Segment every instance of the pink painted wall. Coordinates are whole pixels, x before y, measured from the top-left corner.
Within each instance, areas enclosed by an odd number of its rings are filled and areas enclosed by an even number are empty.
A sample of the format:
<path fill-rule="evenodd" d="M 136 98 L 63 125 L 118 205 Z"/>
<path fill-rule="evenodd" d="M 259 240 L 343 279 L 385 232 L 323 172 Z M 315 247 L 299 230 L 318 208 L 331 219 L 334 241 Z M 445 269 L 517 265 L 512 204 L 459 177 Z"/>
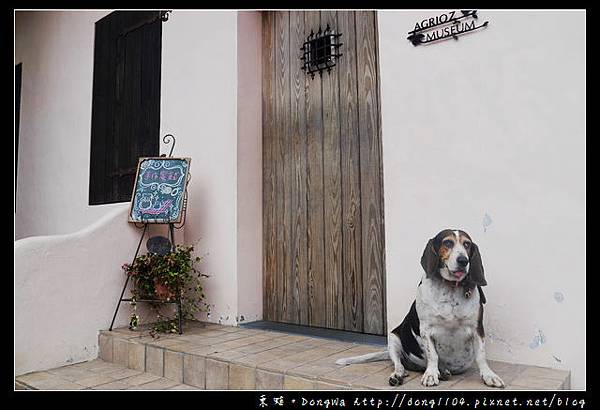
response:
<path fill-rule="evenodd" d="M 490 20 L 488 28 L 451 40 L 416 48 L 405 38 L 417 21 L 440 14 L 448 10 L 378 11 L 379 26 L 388 307 L 389 328 L 398 325 L 408 310 L 423 271 L 419 263 L 425 242 L 443 228 L 462 228 L 471 234 L 481 251 L 487 277 L 485 318 L 488 358 L 572 370 L 572 388 L 585 388 L 586 381 L 585 335 L 586 331 L 585 197 L 586 85 L 585 10 L 478 10 L 479 21 Z"/>
<path fill-rule="evenodd" d="M 178 138 L 174 154 L 192 157 L 185 239 L 188 244 L 194 244 L 198 256 L 205 256 L 201 269 L 211 277 L 205 279 L 205 293 L 211 308 L 210 315 L 202 314 L 201 319 L 228 324 L 235 324 L 238 313 L 237 250 L 237 112 L 237 12 L 204 10 L 192 11 L 179 11 L 175 10 L 163 27 L 162 83 L 161 98 L 161 135 L 172 133 Z"/>
<path fill-rule="evenodd" d="M 238 43 L 237 48 L 238 58 L 237 121 L 238 133 L 237 156 L 237 269 L 238 291 L 238 322 L 254 321 L 262 318 L 262 297 L 263 293 L 262 270 L 262 124 L 262 17 L 260 12 L 238 12 Z"/>
<path fill-rule="evenodd" d="M 56 12 L 40 11 L 22 12 L 15 12 L 15 64 L 22 63 L 22 79 L 18 174 L 15 222 L 15 239 L 39 235 L 67 234 L 83 228 L 114 209 L 117 205 L 88 206 L 88 195 L 93 65 L 94 23 L 110 11 L 88 11 Z"/>

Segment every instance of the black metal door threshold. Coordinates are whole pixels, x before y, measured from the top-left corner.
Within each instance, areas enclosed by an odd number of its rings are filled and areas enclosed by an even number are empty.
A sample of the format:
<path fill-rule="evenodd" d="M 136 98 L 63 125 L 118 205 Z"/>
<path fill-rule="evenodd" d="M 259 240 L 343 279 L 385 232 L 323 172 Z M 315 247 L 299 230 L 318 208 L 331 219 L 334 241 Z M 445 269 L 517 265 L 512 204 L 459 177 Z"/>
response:
<path fill-rule="evenodd" d="M 387 337 L 383 336 L 346 331 L 331 329 L 290 324 L 266 321 L 257 321 L 247 323 L 239 324 L 239 326 L 244 328 L 283 332 L 321 338 L 329 339 L 344 342 L 368 344 L 382 346 L 387 346 Z"/>

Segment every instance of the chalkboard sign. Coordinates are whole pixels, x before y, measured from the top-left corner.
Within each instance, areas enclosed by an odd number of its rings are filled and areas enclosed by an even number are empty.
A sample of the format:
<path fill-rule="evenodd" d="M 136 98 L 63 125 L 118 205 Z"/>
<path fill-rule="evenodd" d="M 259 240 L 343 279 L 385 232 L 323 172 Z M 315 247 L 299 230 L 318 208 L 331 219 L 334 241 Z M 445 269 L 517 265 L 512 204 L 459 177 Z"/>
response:
<path fill-rule="evenodd" d="M 187 158 L 157 157 L 139 158 L 129 217 L 129 222 L 158 223 L 179 223 L 185 211 L 183 205 L 191 159 Z"/>

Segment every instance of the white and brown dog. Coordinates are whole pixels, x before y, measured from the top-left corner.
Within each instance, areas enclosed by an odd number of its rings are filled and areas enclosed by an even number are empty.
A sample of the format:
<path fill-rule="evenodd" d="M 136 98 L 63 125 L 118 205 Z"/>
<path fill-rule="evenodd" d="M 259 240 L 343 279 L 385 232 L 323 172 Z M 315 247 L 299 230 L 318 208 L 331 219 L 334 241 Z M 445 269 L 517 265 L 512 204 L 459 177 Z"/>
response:
<path fill-rule="evenodd" d="M 335 363 L 342 365 L 392 359 L 395 369 L 389 380 L 390 386 L 400 385 L 407 374 L 405 369 L 424 372 L 421 382 L 425 387 L 438 385 L 440 379 L 445 380 L 451 375 L 463 373 L 476 362 L 485 385 L 496 387 L 504 387 L 503 380 L 491 370 L 486 360 L 483 323 L 483 306 L 486 300 L 481 287 L 487 284 L 478 247 L 464 231 L 447 229 L 442 231 L 428 242 L 421 259 L 421 264 L 426 273 L 418 287 L 416 298 L 403 322 L 388 335 L 388 347 L 386 351 L 348 358 L 340 359 Z"/>

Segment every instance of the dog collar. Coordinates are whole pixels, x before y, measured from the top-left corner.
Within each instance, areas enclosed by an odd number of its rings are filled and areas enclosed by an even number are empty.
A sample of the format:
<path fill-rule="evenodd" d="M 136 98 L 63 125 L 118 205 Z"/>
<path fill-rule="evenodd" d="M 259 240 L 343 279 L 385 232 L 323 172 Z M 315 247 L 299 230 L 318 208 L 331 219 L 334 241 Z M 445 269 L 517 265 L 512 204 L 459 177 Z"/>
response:
<path fill-rule="evenodd" d="M 458 287 L 460 282 L 460 284 L 464 289 L 465 287 L 464 297 L 468 299 L 469 298 L 470 298 L 474 289 L 474 287 L 470 287 L 468 283 L 468 275 L 469 277 L 468 273 L 463 279 L 462 281 L 455 281 L 450 281 L 442 277 L 442 281 L 449 282 L 450 286 L 454 282 L 454 287 Z M 445 264 L 446 269 L 449 271 L 451 270 Z"/>
<path fill-rule="evenodd" d="M 450 281 L 444 278 L 442 278 L 443 281 L 448 283 L 451 286 L 455 287 L 455 288 L 459 286 L 459 283 L 464 289 L 464 297 L 468 299 L 469 298 L 470 298 L 475 287 L 470 287 L 466 276 L 462 281 Z"/>

